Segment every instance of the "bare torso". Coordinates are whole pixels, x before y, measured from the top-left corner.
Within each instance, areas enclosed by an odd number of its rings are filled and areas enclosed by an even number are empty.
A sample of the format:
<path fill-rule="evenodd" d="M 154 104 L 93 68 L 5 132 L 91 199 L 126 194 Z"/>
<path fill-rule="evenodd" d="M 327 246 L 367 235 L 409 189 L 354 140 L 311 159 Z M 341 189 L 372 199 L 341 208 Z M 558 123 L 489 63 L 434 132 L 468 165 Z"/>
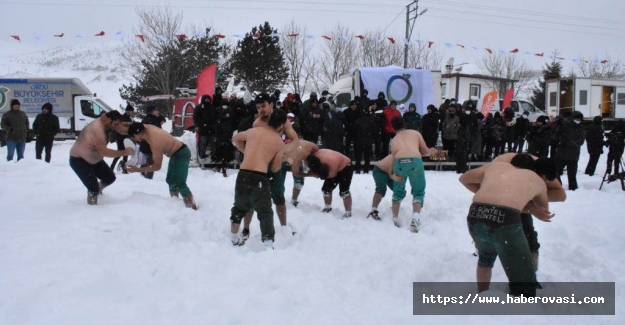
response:
<path fill-rule="evenodd" d="M 284 129 L 283 133 L 291 140 L 294 141 L 300 138 L 297 135 L 290 122 L 287 120 L 284 125 Z M 254 128 L 262 126 L 266 126 L 268 125 L 268 121 L 264 120 L 260 117 L 259 117 L 254 121 L 253 126 Z"/>
<path fill-rule="evenodd" d="M 70 157 L 82 158 L 90 164 L 95 164 L 103 160 L 103 155 L 96 149 L 96 144 L 107 146 L 106 128 L 101 119 L 97 119 L 85 127 L 70 150 Z"/>
<path fill-rule="evenodd" d="M 278 159 L 281 164 L 282 158 L 277 156 L 278 153 L 284 146 L 279 133 L 274 129 L 267 126 L 260 127 L 255 127 L 246 131 L 245 132 L 245 144 L 244 159 L 241 165 L 241 169 L 251 170 L 263 173 L 267 172 L 269 165 L 274 159 Z"/>
<path fill-rule="evenodd" d="M 145 140 L 147 141 L 151 148 L 154 155 L 156 156 L 156 153 L 161 153 L 168 157 L 169 157 L 179 149 L 182 147 L 183 143 L 172 136 L 161 128 L 151 125 L 146 124 L 145 127 L 147 132 L 145 136 Z"/>
<path fill-rule="evenodd" d="M 332 150 L 324 149 L 320 149 L 313 154 L 324 164 L 327 164 L 329 169 L 328 178 L 335 178 L 338 173 L 351 163 L 351 159 L 338 152 Z"/>
<path fill-rule="evenodd" d="M 390 175 L 392 174 L 394 161 L 395 159 L 393 155 L 389 155 L 377 163 L 377 167 L 379 168 L 387 174 Z"/>
<path fill-rule="evenodd" d="M 391 143 L 391 151 L 394 157 L 397 158 L 422 157 L 422 154 L 427 155 L 429 151 L 422 136 L 418 131 L 404 129 L 397 132 Z"/>
<path fill-rule="evenodd" d="M 496 162 L 490 164 L 485 170 L 483 178 L 479 189 L 475 194 L 473 198 L 473 202 L 492 204 L 513 208 L 522 211 L 526 205 L 538 195 L 544 193 L 546 200 L 546 186 L 543 180 L 533 171 L 524 169 L 519 169 L 508 163 Z"/>

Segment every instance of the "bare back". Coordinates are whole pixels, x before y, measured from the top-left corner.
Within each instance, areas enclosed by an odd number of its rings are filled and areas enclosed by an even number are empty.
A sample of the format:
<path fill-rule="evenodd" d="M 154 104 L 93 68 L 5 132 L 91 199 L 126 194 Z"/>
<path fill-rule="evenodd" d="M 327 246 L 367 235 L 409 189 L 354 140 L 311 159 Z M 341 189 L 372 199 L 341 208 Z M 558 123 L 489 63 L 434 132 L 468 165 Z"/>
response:
<path fill-rule="evenodd" d="M 283 132 L 291 141 L 295 141 L 299 139 L 298 135 L 297 134 L 293 128 L 291 124 L 287 118 L 287 120 L 283 126 L 284 126 L 284 130 Z M 260 116 L 254 121 L 253 126 L 253 128 L 264 126 L 268 126 L 268 120 L 263 120 Z"/>
<path fill-rule="evenodd" d="M 284 152 L 284 160 L 290 163 L 300 160 L 304 159 L 314 152 L 319 150 L 318 146 L 311 142 L 305 140 L 301 140 L 298 142 L 292 142 L 286 145 Z"/>
<path fill-rule="evenodd" d="M 395 158 L 403 158 L 416 157 L 420 158 L 424 155 L 429 155 L 429 150 L 421 134 L 417 131 L 404 129 L 397 132 L 395 136 L 392 140 L 391 147 L 391 152 Z"/>
<path fill-rule="evenodd" d="M 386 157 L 378 162 L 376 166 L 386 173 L 386 174 L 390 175 L 392 174 L 394 161 L 395 159 L 393 155 L 389 155 Z"/>
<path fill-rule="evenodd" d="M 255 127 L 242 133 L 245 138 L 245 144 L 244 159 L 241 165 L 241 169 L 250 170 L 265 173 L 268 171 L 269 164 L 273 162 L 274 165 L 282 162 L 282 157 L 277 155 L 283 148 L 284 144 L 281 139 L 280 134 L 274 129 L 268 126 L 263 126 L 261 127 Z"/>
<path fill-rule="evenodd" d="M 329 169 L 328 178 L 334 178 L 342 170 L 351 163 L 351 159 L 338 152 L 332 150 L 326 149 L 320 149 L 313 154 L 324 164 L 327 164 Z"/>
<path fill-rule="evenodd" d="M 98 151 L 97 146 L 107 146 L 106 133 L 106 129 L 101 120 L 97 119 L 89 124 L 82 130 L 70 151 L 70 157 L 82 158 L 90 164 L 95 164 L 103 160 L 103 155 Z"/>
<path fill-rule="evenodd" d="M 522 211 L 527 204 L 535 198 L 540 198 L 539 206 L 547 202 L 546 186 L 544 181 L 533 171 L 524 169 L 519 169 L 508 163 L 496 162 L 491 164 L 484 170 L 483 178 L 480 186 L 473 198 L 473 202 L 492 204 L 513 208 Z"/>

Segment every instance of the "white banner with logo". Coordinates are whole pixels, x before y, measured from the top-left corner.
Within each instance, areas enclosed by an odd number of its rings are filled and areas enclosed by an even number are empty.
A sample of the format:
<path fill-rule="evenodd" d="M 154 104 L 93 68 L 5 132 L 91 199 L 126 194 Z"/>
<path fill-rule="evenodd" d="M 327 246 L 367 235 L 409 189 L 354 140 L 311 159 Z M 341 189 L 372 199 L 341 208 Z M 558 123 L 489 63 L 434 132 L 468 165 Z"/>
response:
<path fill-rule="evenodd" d="M 371 100 L 377 99 L 377 95 L 381 91 L 385 94 L 387 101 L 395 100 L 398 104 L 404 104 L 408 108 L 409 104 L 414 103 L 419 114 L 424 115 L 427 111 L 427 106 L 436 103 L 434 99 L 435 95 L 431 71 L 418 69 L 405 69 L 394 66 L 385 67 L 365 68 L 359 69 L 361 79 L 365 89 L 367 89 Z"/>

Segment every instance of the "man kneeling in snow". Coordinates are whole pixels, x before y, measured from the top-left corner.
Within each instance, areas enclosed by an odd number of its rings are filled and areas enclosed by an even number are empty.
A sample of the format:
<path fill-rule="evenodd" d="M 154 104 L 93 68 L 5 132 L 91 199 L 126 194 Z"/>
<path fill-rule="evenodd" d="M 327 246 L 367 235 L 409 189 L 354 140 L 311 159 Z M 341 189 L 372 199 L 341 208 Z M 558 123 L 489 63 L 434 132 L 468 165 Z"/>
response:
<path fill-rule="evenodd" d="M 153 164 L 145 167 L 126 166 L 127 172 L 152 172 L 160 170 L 162 166 L 163 155 L 170 157 L 166 180 L 169 186 L 170 194 L 173 197 L 182 194 L 185 206 L 192 209 L 197 210 L 198 208 L 194 202 L 192 193 L 186 183 L 191 152 L 185 144 L 175 138 L 165 131 L 158 127 L 134 122 L 128 127 L 128 135 L 133 141 L 137 142 L 146 141 L 152 149 Z"/>

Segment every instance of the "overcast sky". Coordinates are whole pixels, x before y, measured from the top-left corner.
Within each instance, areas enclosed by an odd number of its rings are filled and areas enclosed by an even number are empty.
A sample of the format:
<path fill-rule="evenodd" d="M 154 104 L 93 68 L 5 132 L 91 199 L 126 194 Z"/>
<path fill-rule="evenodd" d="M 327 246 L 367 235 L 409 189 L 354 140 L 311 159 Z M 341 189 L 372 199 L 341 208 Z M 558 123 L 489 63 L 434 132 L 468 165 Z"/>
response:
<path fill-rule="evenodd" d="M 525 52 L 545 52 L 545 58 L 525 56 L 532 67 L 539 68 L 547 61 L 546 56 L 554 49 L 558 49 L 562 57 L 567 58 L 567 67 L 574 64 L 569 60 L 582 56 L 602 59 L 607 55 L 625 61 L 625 0 L 578 1 L 574 0 L 419 0 L 419 11 L 428 8 L 427 12 L 417 19 L 412 40 L 421 39 L 434 41 L 444 55 L 444 61 L 453 56 L 456 64 L 465 62 L 474 63 L 487 46 L 496 51 L 519 48 L 521 56 Z M 404 8 L 410 1 L 390 0 L 384 1 L 362 0 L 221 0 L 183 0 L 169 2 L 169 6 L 175 11 L 183 13 L 186 25 L 209 26 L 226 35 L 248 32 L 252 27 L 267 21 L 273 26 L 279 29 L 292 19 L 306 26 L 311 34 L 320 36 L 340 23 L 347 25 L 356 35 L 371 30 L 386 29 L 387 37 L 404 38 L 406 13 Z M 10 35 L 19 34 L 23 42 L 12 42 L 17 46 L 41 48 L 102 40 L 116 41 L 115 33 L 121 29 L 128 36 L 137 24 L 136 6 L 167 6 L 168 2 L 157 0 L 0 0 L 3 14 L 0 24 L 2 44 L 12 43 Z M 442 44 L 446 42 L 467 45 L 465 51 L 456 45 L 451 50 Z M 108 34 L 101 38 L 92 36 L 102 30 Z M 65 38 L 59 39 L 51 35 L 65 33 Z M 76 34 L 85 34 L 84 39 L 75 38 Z M 324 40 L 319 38 L 314 41 L 320 45 Z M 479 51 L 472 50 L 472 46 L 479 47 Z M 41 36 L 41 41 L 34 37 Z"/>

